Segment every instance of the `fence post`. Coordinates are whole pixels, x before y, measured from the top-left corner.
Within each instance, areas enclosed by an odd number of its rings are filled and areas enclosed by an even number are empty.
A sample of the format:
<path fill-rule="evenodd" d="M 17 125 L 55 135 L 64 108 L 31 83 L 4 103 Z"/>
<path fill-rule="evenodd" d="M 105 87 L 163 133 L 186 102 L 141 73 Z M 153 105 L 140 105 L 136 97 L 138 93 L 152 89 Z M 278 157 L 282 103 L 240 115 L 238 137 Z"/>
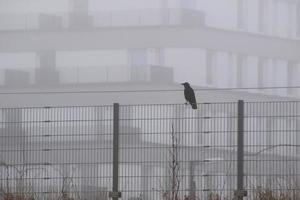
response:
<path fill-rule="evenodd" d="M 237 200 L 242 200 L 245 195 L 246 197 L 246 191 L 244 191 L 244 102 L 243 100 L 239 100 L 238 103 L 238 112 L 237 135 L 237 190 L 235 195 Z"/>
<path fill-rule="evenodd" d="M 112 188 L 112 192 L 109 193 L 109 197 L 113 199 L 114 200 L 118 200 L 118 198 L 121 198 L 121 194 L 118 190 L 118 175 L 119 149 L 119 105 L 118 103 L 114 103 L 113 106 L 113 175 Z"/>

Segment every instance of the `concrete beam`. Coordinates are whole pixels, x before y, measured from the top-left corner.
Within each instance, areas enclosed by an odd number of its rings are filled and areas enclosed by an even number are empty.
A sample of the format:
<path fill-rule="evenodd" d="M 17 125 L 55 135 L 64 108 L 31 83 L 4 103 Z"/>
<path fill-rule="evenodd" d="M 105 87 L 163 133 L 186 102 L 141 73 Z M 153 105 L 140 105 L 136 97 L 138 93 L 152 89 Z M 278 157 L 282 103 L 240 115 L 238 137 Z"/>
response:
<path fill-rule="evenodd" d="M 190 27 L 182 26 L 154 27 L 144 27 L 100 28 L 65 30 L 54 30 L 49 32 L 43 31 L 12 31 L 0 32 L 0 52 L 36 51 L 45 50 L 86 50 L 100 49 L 145 48 L 157 48 L 161 47 L 170 48 L 200 48 L 239 53 L 241 54 L 289 60 L 299 60 L 300 56 L 300 40 L 285 39 L 237 31 L 233 31 L 211 28 L 204 26 Z"/>

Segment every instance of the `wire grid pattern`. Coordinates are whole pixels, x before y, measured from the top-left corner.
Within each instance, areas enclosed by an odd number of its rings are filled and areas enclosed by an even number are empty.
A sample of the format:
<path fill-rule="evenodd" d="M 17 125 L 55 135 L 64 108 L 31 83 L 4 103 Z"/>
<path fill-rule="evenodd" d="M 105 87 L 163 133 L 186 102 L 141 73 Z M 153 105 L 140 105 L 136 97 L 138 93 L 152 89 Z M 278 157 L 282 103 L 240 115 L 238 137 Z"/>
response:
<path fill-rule="evenodd" d="M 152 105 L 121 105 L 119 115 L 119 189 L 122 193 L 122 199 L 135 200 L 142 200 L 170 199 L 176 195 L 180 199 L 233 199 L 236 188 L 237 170 L 237 102 L 231 103 L 208 103 L 198 104 L 198 110 L 191 109 L 190 105 L 178 104 Z M 72 107 L 12 108 L 2 108 L 0 118 L 1 139 L 0 144 L 0 199 L 8 195 L 37 199 L 68 199 L 104 200 L 108 199 L 108 192 L 112 190 L 113 140 L 113 106 L 78 106 Z M 299 140 L 298 131 L 299 102 L 246 102 L 245 107 L 244 160 L 245 188 L 248 192 L 248 196 L 251 200 L 258 195 L 263 195 L 270 191 L 275 195 L 293 195 L 290 199 L 298 199 L 299 160 L 297 156 Z"/>
<path fill-rule="evenodd" d="M 162 199 L 175 199 L 175 193 L 179 199 L 200 199 L 233 197 L 233 194 L 236 187 L 236 139 L 237 103 L 218 103 L 214 104 L 198 104 L 198 110 L 191 109 L 190 105 L 179 104 L 165 105 L 129 105 L 120 107 L 120 175 L 120 190 L 124 199 L 145 199 L 149 200 Z"/>
<path fill-rule="evenodd" d="M 248 196 L 252 198 L 256 198 L 260 197 L 278 199 L 300 199 L 300 161 L 299 154 L 300 146 L 299 124 L 300 102 L 249 102 L 245 103 L 245 111 L 244 120 L 245 124 L 244 137 L 244 145 L 245 187 L 248 192 Z"/>
<path fill-rule="evenodd" d="M 112 138 L 112 106 L 100 106 L 90 107 L 72 107 L 18 108 L 5 108 L 1 109 L 1 119 L 0 174 L 1 181 L 0 184 L 0 199 L 35 199 L 99 199 L 107 196 L 107 191 L 111 190 L 111 186 L 112 178 L 110 174 L 110 167 L 112 163 L 112 146 L 110 142 Z"/>

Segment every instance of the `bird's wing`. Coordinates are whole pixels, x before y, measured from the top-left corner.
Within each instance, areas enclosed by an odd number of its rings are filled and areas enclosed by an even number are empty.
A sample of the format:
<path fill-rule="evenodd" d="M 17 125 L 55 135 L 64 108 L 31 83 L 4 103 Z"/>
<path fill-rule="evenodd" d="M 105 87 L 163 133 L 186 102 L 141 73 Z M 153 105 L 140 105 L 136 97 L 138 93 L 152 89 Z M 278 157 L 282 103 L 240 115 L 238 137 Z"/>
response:
<path fill-rule="evenodd" d="M 190 89 L 186 89 L 185 92 L 185 96 L 187 101 L 191 103 L 196 103 L 196 100 L 194 92 L 192 88 L 188 88 Z"/>
<path fill-rule="evenodd" d="M 190 103 L 193 109 L 197 109 L 197 104 L 194 92 L 192 88 L 188 88 L 184 91 L 186 100 Z"/>

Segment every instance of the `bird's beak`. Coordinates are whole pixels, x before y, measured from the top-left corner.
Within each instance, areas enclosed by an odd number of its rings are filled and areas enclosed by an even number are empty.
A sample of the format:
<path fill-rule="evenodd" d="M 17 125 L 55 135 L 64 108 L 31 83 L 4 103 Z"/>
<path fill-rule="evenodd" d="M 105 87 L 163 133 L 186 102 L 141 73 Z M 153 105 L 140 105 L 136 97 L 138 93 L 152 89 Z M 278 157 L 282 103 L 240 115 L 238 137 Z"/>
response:
<path fill-rule="evenodd" d="M 184 83 L 181 83 L 181 85 L 184 85 Z"/>

